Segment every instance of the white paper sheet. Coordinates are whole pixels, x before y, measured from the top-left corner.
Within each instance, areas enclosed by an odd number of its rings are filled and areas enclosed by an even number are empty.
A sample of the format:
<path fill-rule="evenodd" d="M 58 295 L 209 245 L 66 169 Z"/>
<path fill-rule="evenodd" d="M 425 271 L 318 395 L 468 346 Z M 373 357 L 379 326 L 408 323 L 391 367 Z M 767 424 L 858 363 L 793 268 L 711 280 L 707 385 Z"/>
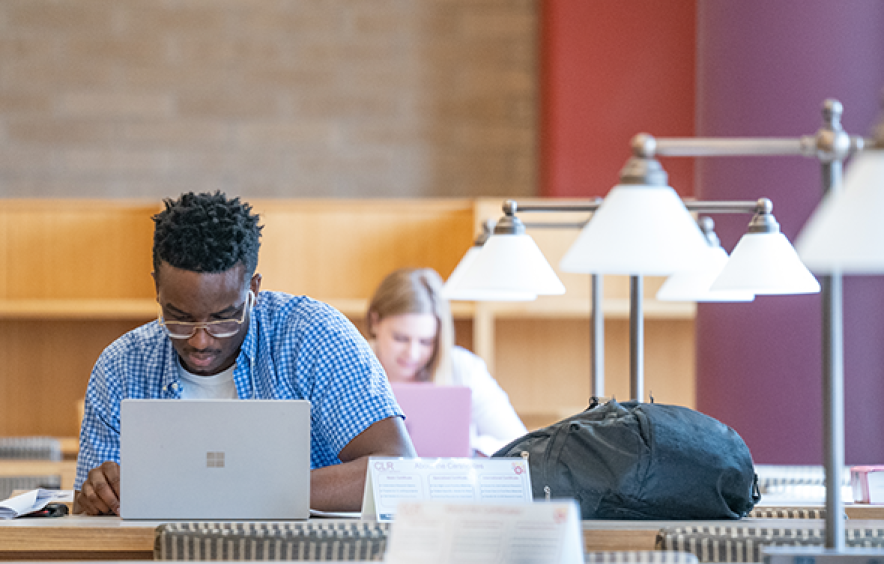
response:
<path fill-rule="evenodd" d="M 50 503 L 55 502 L 69 502 L 73 500 L 73 490 L 60 490 L 34 489 L 0 502 L 0 519 L 12 519 L 41 509 Z"/>
<path fill-rule="evenodd" d="M 583 564 L 583 544 L 578 507 L 574 501 L 538 502 L 498 505 L 485 502 L 460 502 L 450 503 L 431 500 L 401 502 L 392 528 L 385 560 L 389 564 L 408 564 L 414 562 L 429 564 L 461 564 L 465 562 L 518 562 L 526 564 Z"/>

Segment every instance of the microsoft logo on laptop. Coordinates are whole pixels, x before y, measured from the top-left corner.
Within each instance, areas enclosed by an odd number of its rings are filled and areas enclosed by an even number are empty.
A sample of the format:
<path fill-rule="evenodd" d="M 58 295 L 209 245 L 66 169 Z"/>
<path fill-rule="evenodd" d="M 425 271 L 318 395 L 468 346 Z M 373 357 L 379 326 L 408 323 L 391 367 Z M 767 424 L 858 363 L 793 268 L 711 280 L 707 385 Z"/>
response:
<path fill-rule="evenodd" d="M 207 454 L 206 464 L 208 468 L 223 468 L 225 465 L 225 452 L 211 452 L 210 450 Z"/>

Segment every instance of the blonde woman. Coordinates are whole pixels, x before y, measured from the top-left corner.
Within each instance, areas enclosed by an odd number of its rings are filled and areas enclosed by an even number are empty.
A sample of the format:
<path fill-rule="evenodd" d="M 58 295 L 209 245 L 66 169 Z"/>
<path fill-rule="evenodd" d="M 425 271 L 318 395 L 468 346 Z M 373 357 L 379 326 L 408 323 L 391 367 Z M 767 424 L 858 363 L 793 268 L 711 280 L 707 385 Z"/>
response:
<path fill-rule="evenodd" d="M 400 269 L 389 274 L 380 284 L 370 302 L 366 321 L 371 344 L 388 377 L 391 382 L 431 382 L 441 385 L 459 385 L 469 387 L 472 391 L 471 447 L 477 455 L 489 456 L 509 442 L 527 432 L 505 393 L 490 374 L 483 359 L 465 349 L 454 345 L 453 323 L 448 301 L 441 297 L 442 279 L 432 268 Z"/>

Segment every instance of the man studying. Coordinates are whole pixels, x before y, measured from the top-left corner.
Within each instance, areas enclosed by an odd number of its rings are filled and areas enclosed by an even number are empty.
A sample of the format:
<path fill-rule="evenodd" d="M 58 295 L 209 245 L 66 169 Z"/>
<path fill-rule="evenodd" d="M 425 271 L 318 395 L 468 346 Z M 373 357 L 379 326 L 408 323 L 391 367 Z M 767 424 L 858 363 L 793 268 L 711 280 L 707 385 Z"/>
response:
<path fill-rule="evenodd" d="M 382 367 L 357 329 L 334 308 L 306 297 L 276 292 L 260 292 L 261 275 L 256 272 L 262 225 L 248 204 L 219 193 L 183 194 L 176 200 L 165 200 L 165 209 L 154 216 L 153 275 L 159 308 L 158 319 L 126 333 L 103 351 L 92 371 L 86 393 L 75 484 L 75 511 L 94 515 L 120 512 L 120 404 L 124 398 L 167 399 L 195 398 L 304 399 L 311 401 L 311 508 L 326 511 L 359 511 L 369 456 L 414 456 L 414 451 Z"/>

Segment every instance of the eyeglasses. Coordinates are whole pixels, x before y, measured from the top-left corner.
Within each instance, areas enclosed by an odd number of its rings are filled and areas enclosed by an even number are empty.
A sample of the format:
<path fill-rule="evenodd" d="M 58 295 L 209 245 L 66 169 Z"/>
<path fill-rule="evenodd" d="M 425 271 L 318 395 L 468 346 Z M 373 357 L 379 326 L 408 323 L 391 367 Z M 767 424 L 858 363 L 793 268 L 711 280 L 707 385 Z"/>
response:
<path fill-rule="evenodd" d="M 165 330 L 168 336 L 173 339 L 188 339 L 195 335 L 198 329 L 205 329 L 208 334 L 215 338 L 226 338 L 234 336 L 239 332 L 248 312 L 255 300 L 255 294 L 250 290 L 243 306 L 243 310 L 240 319 L 227 319 L 205 322 L 168 321 L 164 319 L 161 306 L 159 304 L 158 322 Z"/>

